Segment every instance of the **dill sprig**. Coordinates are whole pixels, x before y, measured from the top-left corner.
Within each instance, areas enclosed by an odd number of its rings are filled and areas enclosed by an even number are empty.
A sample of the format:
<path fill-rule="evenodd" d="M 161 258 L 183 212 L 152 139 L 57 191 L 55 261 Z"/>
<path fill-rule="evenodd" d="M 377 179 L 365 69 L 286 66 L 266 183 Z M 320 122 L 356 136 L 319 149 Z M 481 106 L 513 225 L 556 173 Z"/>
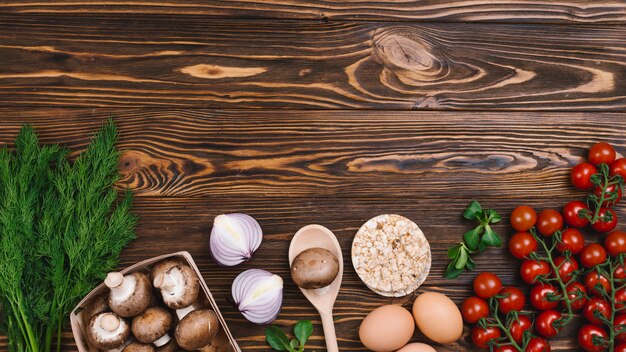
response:
<path fill-rule="evenodd" d="M 87 149 L 72 162 L 68 158 L 68 151 L 57 146 L 40 146 L 33 128 L 24 126 L 16 138 L 15 152 L 3 149 L 0 153 L 0 265 L 11 270 L 0 270 L 0 297 L 4 312 L 4 332 L 9 336 L 10 348 L 14 351 L 50 351 L 55 335 L 57 351 L 60 347 L 61 331 L 71 310 L 75 304 L 116 267 L 120 252 L 134 237 L 136 218 L 131 212 L 132 195 L 128 190 L 120 200 L 114 185 L 119 178 L 118 167 L 120 153 L 115 147 L 118 132 L 111 119 L 92 139 Z"/>

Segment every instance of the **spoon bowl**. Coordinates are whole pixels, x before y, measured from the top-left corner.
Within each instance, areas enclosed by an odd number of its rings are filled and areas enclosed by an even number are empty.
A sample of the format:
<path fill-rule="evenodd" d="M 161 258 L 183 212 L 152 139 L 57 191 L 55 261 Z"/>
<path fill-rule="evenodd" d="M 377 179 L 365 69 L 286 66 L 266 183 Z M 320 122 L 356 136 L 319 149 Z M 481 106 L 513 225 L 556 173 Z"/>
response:
<path fill-rule="evenodd" d="M 325 227 L 320 225 L 312 224 L 301 228 L 292 238 L 289 250 L 289 260 L 290 266 L 297 255 L 306 250 L 312 248 L 322 248 L 327 250 L 334 254 L 337 258 L 339 263 L 339 271 L 337 276 L 333 282 L 328 286 L 320 289 L 300 289 L 304 295 L 318 311 L 320 315 L 323 327 L 328 352 L 338 352 L 338 348 L 332 312 L 342 281 L 344 265 L 343 264 L 343 258 L 340 246 L 336 237 L 330 230 Z"/>

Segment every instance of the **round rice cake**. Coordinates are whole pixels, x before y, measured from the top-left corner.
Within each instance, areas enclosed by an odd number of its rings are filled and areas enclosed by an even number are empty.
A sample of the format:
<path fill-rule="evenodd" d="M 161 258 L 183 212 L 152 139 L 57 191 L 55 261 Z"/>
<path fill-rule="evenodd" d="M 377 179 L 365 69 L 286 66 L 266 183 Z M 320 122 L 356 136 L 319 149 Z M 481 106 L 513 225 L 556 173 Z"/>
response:
<path fill-rule="evenodd" d="M 360 278 L 372 291 L 387 297 L 402 297 L 415 291 L 425 280 L 430 270 L 431 264 L 431 253 L 429 243 L 420 228 L 411 220 L 399 215 L 391 214 L 384 214 L 372 218 L 362 225 L 355 236 L 352 246 L 352 260 L 355 270 Z"/>

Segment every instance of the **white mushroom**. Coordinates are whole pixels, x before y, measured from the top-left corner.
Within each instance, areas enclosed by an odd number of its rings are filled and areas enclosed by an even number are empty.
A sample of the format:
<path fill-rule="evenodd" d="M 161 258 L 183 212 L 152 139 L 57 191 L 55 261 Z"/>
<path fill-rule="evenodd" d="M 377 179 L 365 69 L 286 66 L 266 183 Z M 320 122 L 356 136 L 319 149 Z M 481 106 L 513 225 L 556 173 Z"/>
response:
<path fill-rule="evenodd" d="M 127 322 L 115 314 L 114 313 L 106 312 L 93 316 L 88 325 L 86 337 L 91 345 L 99 349 L 107 350 L 116 348 L 122 345 L 127 340 L 130 335 L 130 328 Z"/>
<path fill-rule="evenodd" d="M 150 306 L 152 297 L 152 289 L 147 275 L 140 272 L 135 272 L 125 276 L 118 272 L 113 272 L 108 274 L 105 280 L 105 285 L 110 288 L 109 303 L 111 310 L 120 316 L 125 317 L 132 317 L 138 315 Z"/>
<path fill-rule="evenodd" d="M 198 296 L 199 290 L 199 280 L 195 271 L 190 266 L 175 260 L 169 260 L 165 263 L 158 263 L 153 269 L 153 274 L 154 278 L 153 283 L 156 288 L 160 290 L 163 301 L 167 306 L 173 309 L 180 309 L 188 306 L 195 302 Z"/>
<path fill-rule="evenodd" d="M 140 342 L 146 344 L 154 342 L 165 336 L 170 329 L 173 321 L 171 314 L 165 309 L 161 307 L 151 307 L 146 309 L 143 313 L 133 318 L 131 331 L 132 331 L 134 337 Z M 161 344 L 164 344 L 166 341 Z"/>
<path fill-rule="evenodd" d="M 98 314 L 105 312 L 110 311 L 108 303 L 108 294 L 104 293 L 97 296 L 90 301 L 84 308 L 80 314 L 84 325 L 87 326 L 92 317 Z"/>
<path fill-rule="evenodd" d="M 220 329 L 218 319 L 216 315 L 212 310 L 204 309 L 199 309 L 187 314 L 180 322 L 176 328 L 175 333 L 176 341 L 181 348 L 191 351 L 202 348 L 210 344 Z"/>

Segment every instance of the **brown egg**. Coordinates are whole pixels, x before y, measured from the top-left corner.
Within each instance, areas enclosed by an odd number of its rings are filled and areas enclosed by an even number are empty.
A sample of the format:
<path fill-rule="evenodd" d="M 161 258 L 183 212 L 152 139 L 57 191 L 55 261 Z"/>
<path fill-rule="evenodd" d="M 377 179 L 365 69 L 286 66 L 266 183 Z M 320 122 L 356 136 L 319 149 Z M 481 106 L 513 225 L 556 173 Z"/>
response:
<path fill-rule="evenodd" d="M 364 346 L 373 351 L 378 352 L 389 352 L 394 351 L 406 345 L 413 335 L 415 328 L 413 318 L 408 310 L 398 305 L 386 305 L 373 310 L 363 321 L 359 329 L 359 337 Z"/>
<path fill-rule="evenodd" d="M 422 343 L 412 343 L 403 347 L 397 351 L 395 352 L 436 352 L 436 350 L 432 347 L 426 344 Z"/>
<path fill-rule="evenodd" d="M 463 330 L 463 323 L 461 314 L 455 303 L 449 298 L 442 294 L 434 292 L 427 292 L 418 296 L 414 303 L 412 313 L 418 328 L 425 336 L 434 341 L 440 343 L 453 343 L 461 337 Z"/>

